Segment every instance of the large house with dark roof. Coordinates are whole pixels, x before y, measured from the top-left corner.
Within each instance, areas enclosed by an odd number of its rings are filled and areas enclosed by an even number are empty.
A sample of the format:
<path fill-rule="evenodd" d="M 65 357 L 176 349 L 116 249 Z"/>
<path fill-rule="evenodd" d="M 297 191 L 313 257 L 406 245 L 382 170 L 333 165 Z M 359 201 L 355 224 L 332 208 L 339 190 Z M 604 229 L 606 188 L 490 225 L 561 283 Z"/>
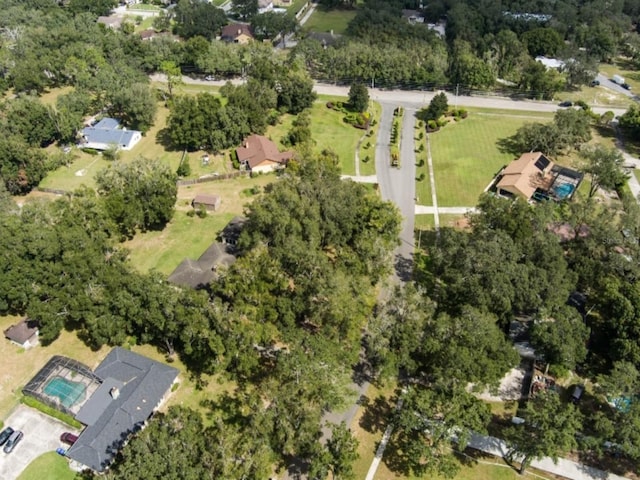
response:
<path fill-rule="evenodd" d="M 215 279 L 220 269 L 228 268 L 235 262 L 236 258 L 232 254 L 228 253 L 226 245 L 222 243 L 213 242 L 197 260 L 193 260 L 188 258 L 184 259 L 168 277 L 168 281 L 176 285 L 198 289 L 207 288 L 211 282 Z"/>
<path fill-rule="evenodd" d="M 118 451 L 132 434 L 144 427 L 146 422 L 163 401 L 180 372 L 175 368 L 122 348 L 116 346 L 93 372 L 103 381 L 82 406 L 75 418 L 86 426 L 79 436 L 77 441 L 67 451 L 65 455 L 81 468 L 87 467 L 96 472 L 103 472 L 110 464 Z"/>
<path fill-rule="evenodd" d="M 126 129 L 121 127 L 118 120 L 111 118 L 104 118 L 92 126 L 86 127 L 81 131 L 82 141 L 81 147 L 99 150 L 107 150 L 113 147 L 124 150 L 131 150 L 141 139 L 142 135 L 140 131 Z"/>

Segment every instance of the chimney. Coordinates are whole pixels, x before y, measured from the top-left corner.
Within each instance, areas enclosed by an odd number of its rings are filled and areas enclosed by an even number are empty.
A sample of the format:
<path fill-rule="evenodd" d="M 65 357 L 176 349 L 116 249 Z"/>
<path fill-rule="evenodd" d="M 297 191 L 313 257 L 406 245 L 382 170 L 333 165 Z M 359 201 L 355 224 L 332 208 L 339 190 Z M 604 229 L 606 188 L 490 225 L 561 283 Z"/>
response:
<path fill-rule="evenodd" d="M 120 393 L 118 388 L 116 387 L 112 387 L 109 392 L 110 395 L 114 400 L 118 398 Z"/>
<path fill-rule="evenodd" d="M 334 35 L 334 30 L 332 29 L 331 28 L 330 33 L 331 37 L 335 36 Z"/>
<path fill-rule="evenodd" d="M 242 31 L 242 30 L 240 27 L 237 32 L 238 35 L 241 35 Z"/>

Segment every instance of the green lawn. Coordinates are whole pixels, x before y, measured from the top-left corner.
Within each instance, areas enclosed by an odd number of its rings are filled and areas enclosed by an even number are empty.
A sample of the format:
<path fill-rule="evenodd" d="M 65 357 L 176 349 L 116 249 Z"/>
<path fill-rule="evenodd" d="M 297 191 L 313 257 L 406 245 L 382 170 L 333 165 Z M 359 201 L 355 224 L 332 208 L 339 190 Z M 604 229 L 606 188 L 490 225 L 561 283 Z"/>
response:
<path fill-rule="evenodd" d="M 479 196 L 502 166 L 514 159 L 514 155 L 500 152 L 497 144 L 499 140 L 514 134 L 519 127 L 528 122 L 540 121 L 546 117 L 538 115 L 533 119 L 525 113 L 515 112 L 508 114 L 488 114 L 471 110 L 468 118 L 456 123 L 452 122 L 437 132 L 430 134 L 430 138 L 438 203 L 439 206 L 475 206 Z M 427 198 L 430 194 L 425 186 L 428 182 L 417 182 L 416 193 L 420 199 Z M 428 171 L 426 163 L 417 169 L 417 175 L 423 172 L 428 179 Z"/>
<path fill-rule="evenodd" d="M 161 11 L 160 7 L 156 6 L 157 5 L 143 4 L 136 4 L 127 7 L 127 12 L 144 11 Z"/>
<path fill-rule="evenodd" d="M 74 480 L 76 473 L 69 468 L 68 462 L 65 458 L 54 452 L 48 452 L 38 457 L 32 462 L 27 467 L 18 478 L 18 480 Z"/>
<path fill-rule="evenodd" d="M 428 214 L 419 214 L 415 216 L 415 229 L 432 230 L 435 228 L 434 215 Z M 439 217 L 440 227 L 459 228 L 459 224 L 465 217 L 465 215 L 445 214 L 440 214 Z"/>
<path fill-rule="evenodd" d="M 215 239 L 218 232 L 233 218 L 233 214 L 213 214 L 201 219 L 197 216 L 190 217 L 186 215 L 186 211 L 177 211 L 172 220 L 162 231 L 155 231 L 138 234 L 134 239 L 124 245 L 131 249 L 130 259 L 133 265 L 140 271 L 147 271 L 155 269 L 166 275 L 170 274 L 184 258 L 197 259 Z"/>
<path fill-rule="evenodd" d="M 134 267 L 143 272 L 155 269 L 164 274 L 169 275 L 184 258 L 197 259 L 215 239 L 217 234 L 234 216 L 242 214 L 244 204 L 249 203 L 254 198 L 246 193 L 256 184 L 262 188 L 276 179 L 275 175 L 260 175 L 253 178 L 246 177 L 199 184 L 180 188 L 174 218 L 162 231 L 153 231 L 137 234 L 132 240 L 125 242 L 124 246 L 130 250 L 130 259 Z M 197 193 L 218 194 L 221 198 L 221 205 L 218 211 L 209 213 L 205 218 L 187 216 L 191 201 Z"/>
<path fill-rule="evenodd" d="M 308 1 L 309 0 L 294 0 L 292 4 L 287 9 L 287 15 L 292 17 L 296 15 Z"/>
<path fill-rule="evenodd" d="M 143 31 L 149 29 L 153 26 L 154 17 L 150 17 L 143 19 L 142 22 L 135 27 L 135 31 L 138 32 Z"/>
<path fill-rule="evenodd" d="M 356 172 L 354 162 L 357 142 L 364 132 L 344 122 L 344 114 L 325 106 L 328 101 L 336 102 L 346 100 L 341 97 L 331 97 L 323 96 L 314 103 L 311 109 L 311 124 L 312 138 L 315 144 L 315 151 L 319 153 L 325 149 L 331 149 L 338 155 L 343 175 L 352 175 Z M 289 115 L 282 115 L 279 123 L 268 128 L 265 135 L 273 141 L 279 144 L 280 149 L 286 148 L 281 141 L 291 127 L 295 116 Z M 367 167 L 361 171 L 369 171 Z"/>
<path fill-rule="evenodd" d="M 344 34 L 350 21 L 356 16 L 356 10 L 327 10 L 320 8 L 316 8 L 314 12 L 304 25 L 304 29 L 313 32 L 328 32 L 332 31 L 336 34 Z"/>
<path fill-rule="evenodd" d="M 48 174 L 40 183 L 40 187 L 68 190 L 74 190 L 83 184 L 95 188 L 95 173 L 108 166 L 110 162 L 106 160 L 100 155 L 90 155 L 74 148 L 73 153 L 76 159 L 70 166 L 63 166 Z M 131 151 L 120 151 L 120 161 L 129 162 L 140 156 L 151 159 L 156 159 L 168 163 L 173 172 L 177 169 L 182 155 L 182 151 L 167 151 L 158 138 L 158 133 L 166 126 L 169 110 L 159 101 L 155 123 Z"/>

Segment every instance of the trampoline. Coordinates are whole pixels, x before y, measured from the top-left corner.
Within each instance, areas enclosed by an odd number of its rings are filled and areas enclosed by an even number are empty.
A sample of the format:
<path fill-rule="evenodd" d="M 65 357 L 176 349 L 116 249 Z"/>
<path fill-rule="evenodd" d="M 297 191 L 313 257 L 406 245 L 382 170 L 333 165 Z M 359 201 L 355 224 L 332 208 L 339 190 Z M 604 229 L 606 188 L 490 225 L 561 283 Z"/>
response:
<path fill-rule="evenodd" d="M 63 406 L 67 408 L 71 407 L 79 401 L 83 400 L 86 387 L 83 383 L 72 381 L 59 376 L 55 376 L 49 380 L 43 389 L 45 394 L 58 398 Z"/>
<path fill-rule="evenodd" d="M 554 188 L 554 191 L 557 197 L 561 199 L 564 199 L 570 196 L 573 192 L 575 188 L 575 186 L 569 183 L 563 183 Z"/>

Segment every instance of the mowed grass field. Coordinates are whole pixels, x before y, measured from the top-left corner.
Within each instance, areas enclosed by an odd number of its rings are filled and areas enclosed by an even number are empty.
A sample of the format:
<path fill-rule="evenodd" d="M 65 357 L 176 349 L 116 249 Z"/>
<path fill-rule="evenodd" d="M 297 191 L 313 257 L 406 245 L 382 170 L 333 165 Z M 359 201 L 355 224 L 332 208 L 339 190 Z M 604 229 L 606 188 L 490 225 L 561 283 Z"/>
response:
<path fill-rule="evenodd" d="M 68 460 L 55 452 L 48 452 L 35 459 L 20 475 L 17 480 L 74 480 L 76 473 L 69 468 Z"/>
<path fill-rule="evenodd" d="M 111 162 L 104 159 L 102 155 L 91 155 L 75 148 L 69 153 L 77 159 L 68 166 L 63 166 L 48 174 L 40 183 L 40 187 L 68 190 L 73 190 L 84 184 L 91 187 L 95 187 L 95 174 L 100 170 L 107 167 Z M 168 164 L 173 171 L 177 169 L 182 155 L 182 151 L 168 151 L 160 142 L 159 133 L 165 126 L 170 111 L 159 101 L 155 123 L 131 151 L 120 151 L 120 161 L 129 162 L 141 156 L 150 159 L 157 159 Z"/>
<path fill-rule="evenodd" d="M 343 121 L 344 113 L 325 107 L 327 102 L 347 101 L 344 97 L 320 96 L 311 109 L 311 124 L 312 138 L 314 142 L 314 151 L 319 153 L 325 149 L 330 149 L 338 155 L 341 167 L 342 173 L 346 175 L 353 175 L 355 171 L 355 152 L 359 138 L 363 135 L 364 131 L 353 127 Z M 291 115 L 283 115 L 278 124 L 269 127 L 266 132 L 266 136 L 278 144 L 281 150 L 286 148 L 282 140 L 289 130 L 295 117 Z M 361 171 L 368 171 L 366 166 L 364 170 L 361 163 Z"/>
<path fill-rule="evenodd" d="M 334 34 L 344 34 L 347 29 L 349 23 L 356 15 L 356 10 L 326 10 L 322 8 L 316 8 L 314 12 L 304 25 L 304 29 L 313 32 L 328 32 L 333 31 Z"/>
<path fill-rule="evenodd" d="M 142 272 L 147 272 L 154 269 L 166 275 L 170 274 L 184 258 L 197 259 L 215 239 L 217 235 L 234 216 L 243 214 L 243 208 L 255 198 L 250 192 L 253 187 L 257 186 L 263 191 L 264 186 L 277 180 L 276 175 L 260 175 L 253 178 L 246 177 L 205 183 L 179 188 L 175 216 L 162 231 L 152 231 L 138 234 L 132 239 L 122 245 L 130 250 L 129 258 L 135 268 Z M 198 193 L 220 195 L 222 204 L 217 212 L 209 212 L 205 218 L 200 218 L 196 215 L 190 217 L 186 213 L 193 208 L 189 204 Z"/>
<path fill-rule="evenodd" d="M 74 160 L 67 166 L 63 166 L 49 173 L 40 183 L 40 187 L 72 191 L 83 185 L 95 188 L 95 176 L 97 172 L 109 166 L 112 162 L 99 154 L 93 155 L 84 152 L 74 147 L 70 154 Z M 159 102 L 155 123 L 132 150 L 119 152 L 119 160 L 126 163 L 130 162 L 139 157 L 160 161 L 167 164 L 172 171 L 176 171 L 180 163 L 183 151 L 168 150 L 161 142 L 160 136 L 162 131 L 166 126 L 169 113 L 163 102 Z M 201 160 L 206 151 L 196 151 L 187 153 L 192 171 L 190 178 L 196 178 L 208 174 L 232 172 L 233 168 L 226 152 L 219 155 L 209 155 L 210 160 L 208 165 L 203 165 Z M 57 149 L 53 145 L 50 149 Z"/>
<path fill-rule="evenodd" d="M 430 139 L 438 206 L 475 206 L 479 196 L 490 183 L 500 168 L 514 159 L 514 154 L 500 152 L 498 141 L 514 134 L 518 128 L 527 123 L 551 120 L 551 115 L 523 112 L 499 113 L 488 113 L 481 111 L 470 110 L 468 118 L 458 122 L 452 122 L 437 132 L 429 134 Z M 420 199 L 426 199 L 430 194 L 426 186 L 429 173 L 426 162 L 423 166 L 417 168 L 417 177 L 424 171 L 425 181 L 417 182 L 416 193 Z"/>

